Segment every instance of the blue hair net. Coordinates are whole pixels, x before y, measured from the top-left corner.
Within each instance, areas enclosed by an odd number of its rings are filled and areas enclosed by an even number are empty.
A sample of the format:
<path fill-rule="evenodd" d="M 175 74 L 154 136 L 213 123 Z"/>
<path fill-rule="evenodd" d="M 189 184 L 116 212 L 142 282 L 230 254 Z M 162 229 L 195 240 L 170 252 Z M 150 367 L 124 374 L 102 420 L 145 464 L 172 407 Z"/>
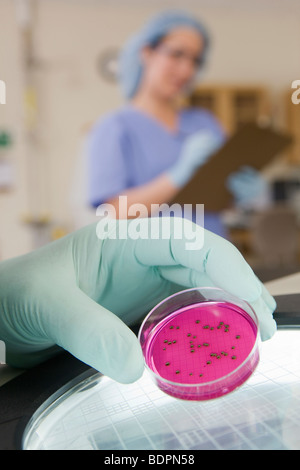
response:
<path fill-rule="evenodd" d="M 172 30 L 178 27 L 186 26 L 196 29 L 203 38 L 204 42 L 204 48 L 201 56 L 202 64 L 206 59 L 209 43 L 209 38 L 208 33 L 204 25 L 197 20 L 192 16 L 184 12 L 178 11 L 169 11 L 156 16 L 152 19 L 136 34 L 130 39 L 123 49 L 120 55 L 119 66 L 119 79 L 124 95 L 129 99 L 134 96 L 139 86 L 143 71 L 143 66 L 141 61 L 140 52 L 144 47 L 154 45 Z"/>

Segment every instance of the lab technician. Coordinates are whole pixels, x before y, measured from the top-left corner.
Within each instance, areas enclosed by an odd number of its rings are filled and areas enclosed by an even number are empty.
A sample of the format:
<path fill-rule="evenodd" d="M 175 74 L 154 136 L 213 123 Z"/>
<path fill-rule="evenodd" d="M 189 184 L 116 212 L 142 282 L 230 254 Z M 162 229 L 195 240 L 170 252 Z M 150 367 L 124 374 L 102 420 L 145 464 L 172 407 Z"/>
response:
<path fill-rule="evenodd" d="M 276 303 L 255 275 L 238 250 L 228 241 L 209 231 L 204 230 L 204 243 L 194 251 L 187 248 L 193 237 L 201 239 L 202 228 L 189 220 L 178 217 L 139 218 L 139 232 L 152 233 L 153 237 L 141 238 L 130 236 L 137 220 L 120 219 L 108 222 L 114 225 L 96 224 L 89 225 L 30 253 L 0 262 L 0 338 L 6 345 L 6 364 L 16 367 L 27 368 L 32 367 L 59 353 L 63 349 L 97 370 L 121 383 L 131 383 L 141 377 L 144 367 L 141 349 L 137 338 L 128 326 L 142 320 L 149 310 L 166 296 L 188 287 L 216 286 L 250 302 L 259 317 L 262 340 L 270 338 L 277 328 L 272 315 Z M 163 236 L 167 224 L 171 224 L 169 237 Z M 149 230 L 151 224 L 157 223 L 154 231 Z M 183 229 L 181 238 L 177 236 L 179 229 Z"/>
<path fill-rule="evenodd" d="M 203 109 L 182 109 L 178 104 L 184 95 L 189 90 L 203 68 L 208 56 L 210 41 L 208 33 L 204 25 L 187 13 L 179 11 L 168 11 L 153 18 L 136 34 L 129 41 L 120 55 L 120 82 L 124 94 L 128 102 L 122 108 L 103 117 L 95 124 L 89 137 L 87 146 L 88 164 L 88 194 L 89 204 L 95 208 L 101 204 L 108 203 L 113 205 L 117 216 L 124 217 L 119 211 L 119 195 L 127 196 L 127 206 L 137 203 L 145 205 L 150 213 L 151 204 L 169 203 L 181 188 L 186 185 L 194 174 L 225 141 L 226 137 L 221 125 L 211 113 Z M 227 183 L 238 203 L 243 204 L 259 199 L 265 188 L 264 181 L 254 169 L 245 168 L 231 175 Z M 205 212 L 205 227 L 222 236 L 227 236 L 219 215 Z"/>

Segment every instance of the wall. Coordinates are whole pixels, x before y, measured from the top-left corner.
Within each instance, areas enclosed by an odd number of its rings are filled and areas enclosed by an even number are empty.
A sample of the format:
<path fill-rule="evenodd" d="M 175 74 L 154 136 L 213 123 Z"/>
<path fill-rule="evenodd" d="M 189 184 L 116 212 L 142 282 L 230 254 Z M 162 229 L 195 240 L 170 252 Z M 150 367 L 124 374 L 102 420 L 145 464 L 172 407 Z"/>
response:
<path fill-rule="evenodd" d="M 12 189 L 8 192 L 0 192 L 0 258 L 4 258 L 16 255 L 27 251 L 31 246 L 30 234 L 21 220 L 25 212 L 27 193 L 26 180 L 25 176 L 27 171 L 26 167 L 24 137 L 23 93 L 22 94 L 23 84 L 21 47 L 15 16 L 14 2 L 6 0 L 0 0 L 0 79 L 5 81 L 6 85 L 6 105 L 0 105 L 0 129 L 8 129 L 13 136 L 14 142 L 14 146 L 9 158 L 12 163 L 14 174 L 14 180 Z"/>
<path fill-rule="evenodd" d="M 180 7 L 182 2 L 165 2 L 80 0 L 39 0 L 34 31 L 34 46 L 37 63 L 35 74 L 38 102 L 37 140 L 32 148 L 25 143 L 25 136 L 22 95 L 25 79 L 22 61 L 22 42 L 15 18 L 15 3 L 9 0 L 0 0 L 0 78 L 6 81 L 8 89 L 7 105 L 0 105 L 0 125 L 9 127 L 17 138 L 12 157 L 16 173 L 16 183 L 14 191 L 0 195 L 1 226 L 0 251 L 3 259 L 29 251 L 37 244 L 30 228 L 22 222 L 22 214 L 31 213 L 38 217 L 49 214 L 53 225 L 70 230 L 74 227 L 74 216 L 69 203 L 70 186 L 73 179 L 74 168 L 79 156 L 81 142 L 88 126 L 101 115 L 121 105 L 123 101 L 118 87 L 113 83 L 107 82 L 100 76 L 96 63 L 99 54 L 111 47 L 119 48 L 131 32 L 136 30 L 150 15 L 161 10 L 161 5 Z M 257 83 L 269 87 L 272 98 L 274 119 L 280 125 L 284 123 L 284 109 L 280 96 L 299 75 L 299 65 L 296 61 L 299 56 L 300 42 L 299 14 L 283 8 L 289 2 L 254 2 L 252 8 L 244 8 L 249 2 L 225 2 L 203 2 L 203 8 L 199 7 L 200 2 L 186 0 L 183 6 L 205 20 L 213 35 L 213 50 L 205 75 L 205 82 L 224 83 Z"/>

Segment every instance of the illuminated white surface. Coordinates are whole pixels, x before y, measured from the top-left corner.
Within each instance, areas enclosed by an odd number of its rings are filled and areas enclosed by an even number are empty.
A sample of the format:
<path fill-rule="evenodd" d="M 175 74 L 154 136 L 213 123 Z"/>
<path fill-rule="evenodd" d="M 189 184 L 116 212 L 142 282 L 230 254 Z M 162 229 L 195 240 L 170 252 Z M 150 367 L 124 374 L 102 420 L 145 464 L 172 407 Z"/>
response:
<path fill-rule="evenodd" d="M 121 385 L 107 378 L 93 377 L 72 391 L 61 397 L 57 406 L 51 407 L 42 414 L 31 428 L 24 446 L 25 449 L 102 449 L 106 450 L 139 449 L 147 450 L 152 449 L 166 450 L 185 449 L 300 449 L 300 330 L 279 330 L 272 340 L 262 343 L 260 364 L 250 379 L 241 388 L 230 394 L 219 399 L 203 402 L 189 402 L 176 399 L 164 394 L 151 382 L 146 372 L 137 383 L 129 385 Z"/>
<path fill-rule="evenodd" d="M 276 280 L 265 283 L 265 286 L 269 291 L 272 295 L 282 295 L 289 294 L 300 293 L 300 273 L 296 273 Z"/>

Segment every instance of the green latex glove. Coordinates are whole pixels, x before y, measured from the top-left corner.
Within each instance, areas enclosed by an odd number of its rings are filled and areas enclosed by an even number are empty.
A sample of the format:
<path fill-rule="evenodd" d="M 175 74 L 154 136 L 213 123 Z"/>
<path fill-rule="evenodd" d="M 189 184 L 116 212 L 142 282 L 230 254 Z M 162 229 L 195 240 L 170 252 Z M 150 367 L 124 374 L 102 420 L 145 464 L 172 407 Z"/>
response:
<path fill-rule="evenodd" d="M 52 356 L 63 348 L 84 362 L 119 382 L 128 383 L 135 381 L 142 375 L 144 364 L 140 346 L 134 333 L 126 326 L 142 319 L 155 304 L 171 294 L 184 288 L 213 285 L 218 286 L 252 303 L 260 320 L 263 340 L 271 337 L 277 328 L 272 316 L 275 302 L 255 276 L 247 263 L 233 245 L 211 232 L 205 231 L 204 246 L 196 250 L 187 250 L 187 239 L 191 240 L 191 235 L 203 230 L 188 220 L 184 221 L 184 238 L 176 239 L 174 235 L 176 227 L 184 220 L 174 218 L 170 237 L 165 240 L 162 229 L 156 234 L 159 239 L 112 239 L 112 232 L 107 233 L 106 227 L 95 224 L 88 226 L 31 253 L 0 263 L 0 339 L 6 343 L 6 363 L 18 367 L 31 367 Z M 131 228 L 136 221 L 121 220 L 114 223 L 116 228 Z M 152 219 L 139 219 L 140 227 L 146 227 Z M 165 225 L 171 221 L 167 218 L 161 218 L 159 223 Z"/>
<path fill-rule="evenodd" d="M 187 184 L 197 170 L 206 163 L 209 159 L 224 143 L 224 137 L 216 134 L 211 131 L 207 131 L 203 130 L 196 133 L 187 138 L 183 145 L 180 156 L 177 162 L 168 170 L 167 174 L 175 186 L 181 187 Z"/>

